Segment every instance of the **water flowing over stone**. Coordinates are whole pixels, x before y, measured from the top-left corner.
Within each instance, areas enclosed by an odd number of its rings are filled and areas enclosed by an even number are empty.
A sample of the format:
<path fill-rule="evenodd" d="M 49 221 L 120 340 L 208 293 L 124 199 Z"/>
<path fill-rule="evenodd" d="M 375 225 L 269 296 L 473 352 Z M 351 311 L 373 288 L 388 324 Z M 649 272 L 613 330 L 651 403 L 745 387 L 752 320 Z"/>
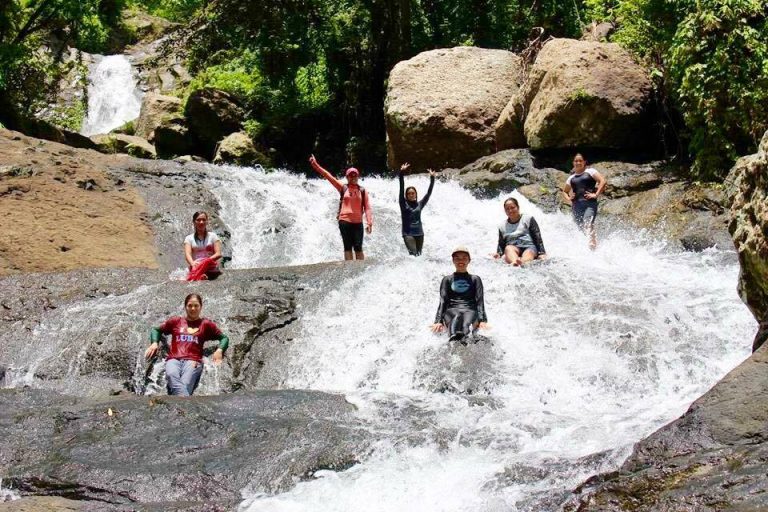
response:
<path fill-rule="evenodd" d="M 92 70 L 89 77 L 88 98 L 88 113 L 81 130 L 82 135 L 90 135 L 106 133 L 138 117 L 141 106 L 142 93 L 137 87 L 137 80 L 128 58 L 122 55 L 115 55 L 102 58 Z"/>
<path fill-rule="evenodd" d="M 231 232 L 232 265 L 218 282 L 194 284 L 137 276 L 146 285 L 113 291 L 105 287 L 66 303 L 40 304 L 39 323 L 33 326 L 11 319 L 19 325 L 0 336 L 0 352 L 22 339 L 25 346 L 0 362 L 9 365 L 13 384 L 60 391 L 75 379 L 91 379 L 100 362 L 115 354 L 105 336 L 88 340 L 71 327 L 71 318 L 119 340 L 120 355 L 141 374 L 148 327 L 177 309 L 184 294 L 199 288 L 206 298 L 206 313 L 232 333 L 232 348 L 221 374 L 205 373 L 200 395 L 235 390 L 220 402 L 211 396 L 184 401 L 184 411 L 225 424 L 234 410 L 259 401 L 250 397 L 255 387 L 276 390 L 275 413 L 253 429 L 293 431 L 285 415 L 293 406 L 280 406 L 294 390 L 341 394 L 352 405 L 344 420 L 366 439 L 343 453 L 347 465 L 305 464 L 313 471 L 281 475 L 278 486 L 272 478 L 284 457 L 267 471 L 256 447 L 249 457 L 236 457 L 236 446 L 249 431 L 222 433 L 218 440 L 232 456 L 227 481 L 248 482 L 219 496 L 225 501 L 242 497 L 241 512 L 302 510 L 357 511 L 364 502 L 366 510 L 525 511 L 557 510 L 573 489 L 592 474 L 616 469 L 630 452 L 633 443 L 675 417 L 749 353 L 748 341 L 754 334 L 756 324 L 735 291 L 738 269 L 734 252 L 711 248 L 698 253 L 679 251 L 641 231 L 617 229 L 601 236 L 599 249 L 592 253 L 567 214 L 543 212 L 514 191 L 498 189 L 493 197 L 480 199 L 455 182 L 438 182 L 423 215 L 426 237 L 423 258 L 410 258 L 402 245 L 396 180 L 366 176 L 363 180 L 374 208 L 374 232 L 365 238 L 366 263 L 337 263 L 342 253 L 335 217 L 339 196 L 327 182 L 282 171 L 199 165 L 194 184 L 175 181 L 173 200 L 184 213 L 202 188 L 216 196 L 214 216 Z M 491 329 L 470 346 L 456 346 L 427 330 L 436 310 L 440 277 L 452 271 L 449 254 L 460 242 L 472 250 L 471 272 L 483 277 Z M 495 249 L 497 225 L 505 219 L 501 199 L 510 194 L 517 196 L 523 211 L 537 216 L 551 260 L 520 270 L 487 257 Z M 99 410 L 90 407 L 70 420 L 69 406 L 56 400 L 56 421 L 66 423 L 58 453 L 85 453 L 91 432 L 85 417 L 107 422 L 107 397 Z M 120 397 L 118 411 L 125 411 L 125 429 L 153 421 L 149 398 Z M 128 484 L 106 478 L 98 483 L 113 503 L 123 503 Z M 209 488 L 216 475 L 205 469 L 180 478 L 178 484 Z M 193 457 L 196 450 L 212 448 L 202 439 L 188 446 L 171 448 L 174 457 Z M 277 455 L 311 446 L 317 437 L 292 437 Z M 165 492 L 130 495 L 140 501 L 177 499 Z M 420 175 L 406 178 L 423 195 L 429 180 Z M 135 439 L 118 428 L 105 434 L 127 444 Z M 160 404 L 161 420 L 187 425 Z M 325 424 L 327 407 L 301 424 Z M 277 285 L 293 290 L 281 303 L 275 300 Z M 267 320 L 248 331 L 246 313 Z M 56 474 L 78 477 L 65 463 L 54 467 Z M 168 185 L 161 174 L 148 174 L 140 179 Z M 49 358 L 67 358 L 63 376 Z M 81 352 L 83 344 L 103 340 L 106 346 Z M 136 387 L 137 392 L 161 393 L 157 386 Z M 16 404 L 18 391 L 6 391 L 8 404 Z M 31 280 L 18 286 L 43 294 Z M 142 447 L 141 451 L 157 459 L 159 453 Z M 17 306 L 10 302 L 5 313 L 12 316 Z"/>

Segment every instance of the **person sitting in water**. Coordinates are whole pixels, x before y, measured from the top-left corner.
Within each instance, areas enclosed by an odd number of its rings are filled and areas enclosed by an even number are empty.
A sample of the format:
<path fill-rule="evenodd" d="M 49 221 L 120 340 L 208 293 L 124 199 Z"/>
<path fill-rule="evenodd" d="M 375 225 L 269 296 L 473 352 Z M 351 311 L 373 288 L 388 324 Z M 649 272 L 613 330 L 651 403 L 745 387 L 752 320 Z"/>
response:
<path fill-rule="evenodd" d="M 208 218 L 207 212 L 200 211 L 193 213 L 193 221 L 195 232 L 184 239 L 185 258 L 189 268 L 188 281 L 216 279 L 221 273 L 219 262 L 222 256 L 222 244 L 217 235 L 207 230 Z"/>
<path fill-rule="evenodd" d="M 502 257 L 506 263 L 519 266 L 539 258 L 546 259 L 546 253 L 538 224 L 533 216 L 520 213 L 519 204 L 516 198 L 510 197 L 503 202 L 504 209 L 508 218 L 499 226 L 497 250 L 492 257 L 497 258 Z"/>
<path fill-rule="evenodd" d="M 404 190 L 404 173 L 409 169 L 409 164 L 406 163 L 402 165 L 398 174 L 399 182 L 399 204 L 401 213 L 402 225 L 402 234 L 404 242 L 409 254 L 415 256 L 421 255 L 424 239 L 424 234 L 421 219 L 421 212 L 429 200 L 434 186 L 436 173 L 430 169 L 428 170 L 430 177 L 430 182 L 428 190 L 423 199 L 419 201 L 417 192 L 415 188 L 411 186 Z"/>
<path fill-rule="evenodd" d="M 573 158 L 573 173 L 567 180 L 563 190 L 566 200 L 571 204 L 573 217 L 580 229 L 588 234 L 590 240 L 589 245 L 590 249 L 596 249 L 597 244 L 594 223 L 598 210 L 598 198 L 603 192 L 607 183 L 605 178 L 595 169 L 586 167 L 588 161 L 578 152 Z"/>
<path fill-rule="evenodd" d="M 440 301 L 434 323 L 431 327 L 433 332 L 440 332 L 448 328 L 451 341 L 461 341 L 475 329 L 482 329 L 487 327 L 487 319 L 484 304 L 484 296 L 482 280 L 477 275 L 472 275 L 467 272 L 467 267 L 471 260 L 469 250 L 463 246 L 459 246 L 452 252 L 452 258 L 455 269 L 454 273 L 443 278 L 440 288 Z"/>
<path fill-rule="evenodd" d="M 185 317 L 172 317 L 151 330 L 151 344 L 145 352 L 145 358 L 150 359 L 157 356 L 161 334 L 172 335 L 170 349 L 166 358 L 165 369 L 167 381 L 167 390 L 169 395 L 191 396 L 198 385 L 203 369 L 203 347 L 206 341 L 213 340 L 219 340 L 219 345 L 212 357 L 214 364 L 220 364 L 229 343 L 228 337 L 210 320 L 201 317 L 203 300 L 199 294 L 190 294 L 184 299 L 184 304 L 186 313 Z"/>
<path fill-rule="evenodd" d="M 308 160 L 312 168 L 332 184 L 340 194 L 339 206 L 337 218 L 344 248 L 344 260 L 350 260 L 355 259 L 364 260 L 363 243 L 363 211 L 366 218 L 366 226 L 365 231 L 370 235 L 372 231 L 372 210 L 370 206 L 368 195 L 363 187 L 358 184 L 360 173 L 355 167 L 348 168 L 345 173 L 347 184 L 343 184 L 320 165 L 312 154 Z"/>

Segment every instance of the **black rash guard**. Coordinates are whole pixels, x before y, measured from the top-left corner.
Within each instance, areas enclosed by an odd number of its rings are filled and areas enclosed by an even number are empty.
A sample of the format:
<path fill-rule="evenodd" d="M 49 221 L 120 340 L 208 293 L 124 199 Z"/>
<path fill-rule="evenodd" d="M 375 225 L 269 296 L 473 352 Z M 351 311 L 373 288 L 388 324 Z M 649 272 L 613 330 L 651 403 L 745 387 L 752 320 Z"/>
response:
<path fill-rule="evenodd" d="M 442 323 L 446 312 L 451 309 L 459 311 L 472 311 L 477 313 L 477 318 L 479 322 L 487 322 L 487 319 L 484 306 L 484 297 L 482 280 L 478 276 L 467 273 L 460 273 L 456 272 L 451 275 L 445 276 L 441 282 L 440 293 L 440 302 L 435 319 L 435 323 Z"/>
<path fill-rule="evenodd" d="M 404 178 L 402 173 L 398 174 L 399 180 L 399 200 L 402 222 L 402 236 L 424 236 L 421 220 L 421 211 L 427 203 L 431 195 L 435 180 L 434 176 L 430 176 L 430 184 L 426 195 L 419 201 L 415 202 L 407 201 L 404 194 Z"/>

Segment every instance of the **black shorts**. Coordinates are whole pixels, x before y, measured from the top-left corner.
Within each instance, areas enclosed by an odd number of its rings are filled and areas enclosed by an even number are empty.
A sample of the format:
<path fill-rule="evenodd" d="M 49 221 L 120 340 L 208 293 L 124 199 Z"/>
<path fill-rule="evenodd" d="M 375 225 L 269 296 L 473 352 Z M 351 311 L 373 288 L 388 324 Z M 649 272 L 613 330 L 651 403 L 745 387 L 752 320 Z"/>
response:
<path fill-rule="evenodd" d="M 343 242 L 345 253 L 353 250 L 356 252 L 362 252 L 364 228 L 362 223 L 351 223 L 343 221 L 339 221 L 339 229 Z"/>

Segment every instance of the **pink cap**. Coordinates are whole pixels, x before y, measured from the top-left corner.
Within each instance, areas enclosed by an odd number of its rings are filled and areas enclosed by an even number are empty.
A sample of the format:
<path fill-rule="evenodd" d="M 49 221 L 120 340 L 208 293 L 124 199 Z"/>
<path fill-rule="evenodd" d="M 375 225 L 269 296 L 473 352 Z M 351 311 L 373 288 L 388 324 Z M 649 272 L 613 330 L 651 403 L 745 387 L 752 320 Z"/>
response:
<path fill-rule="evenodd" d="M 357 168 L 351 167 L 346 170 L 345 175 L 347 178 L 351 176 L 349 175 L 355 175 L 359 176 L 361 174 L 360 173 Z"/>

